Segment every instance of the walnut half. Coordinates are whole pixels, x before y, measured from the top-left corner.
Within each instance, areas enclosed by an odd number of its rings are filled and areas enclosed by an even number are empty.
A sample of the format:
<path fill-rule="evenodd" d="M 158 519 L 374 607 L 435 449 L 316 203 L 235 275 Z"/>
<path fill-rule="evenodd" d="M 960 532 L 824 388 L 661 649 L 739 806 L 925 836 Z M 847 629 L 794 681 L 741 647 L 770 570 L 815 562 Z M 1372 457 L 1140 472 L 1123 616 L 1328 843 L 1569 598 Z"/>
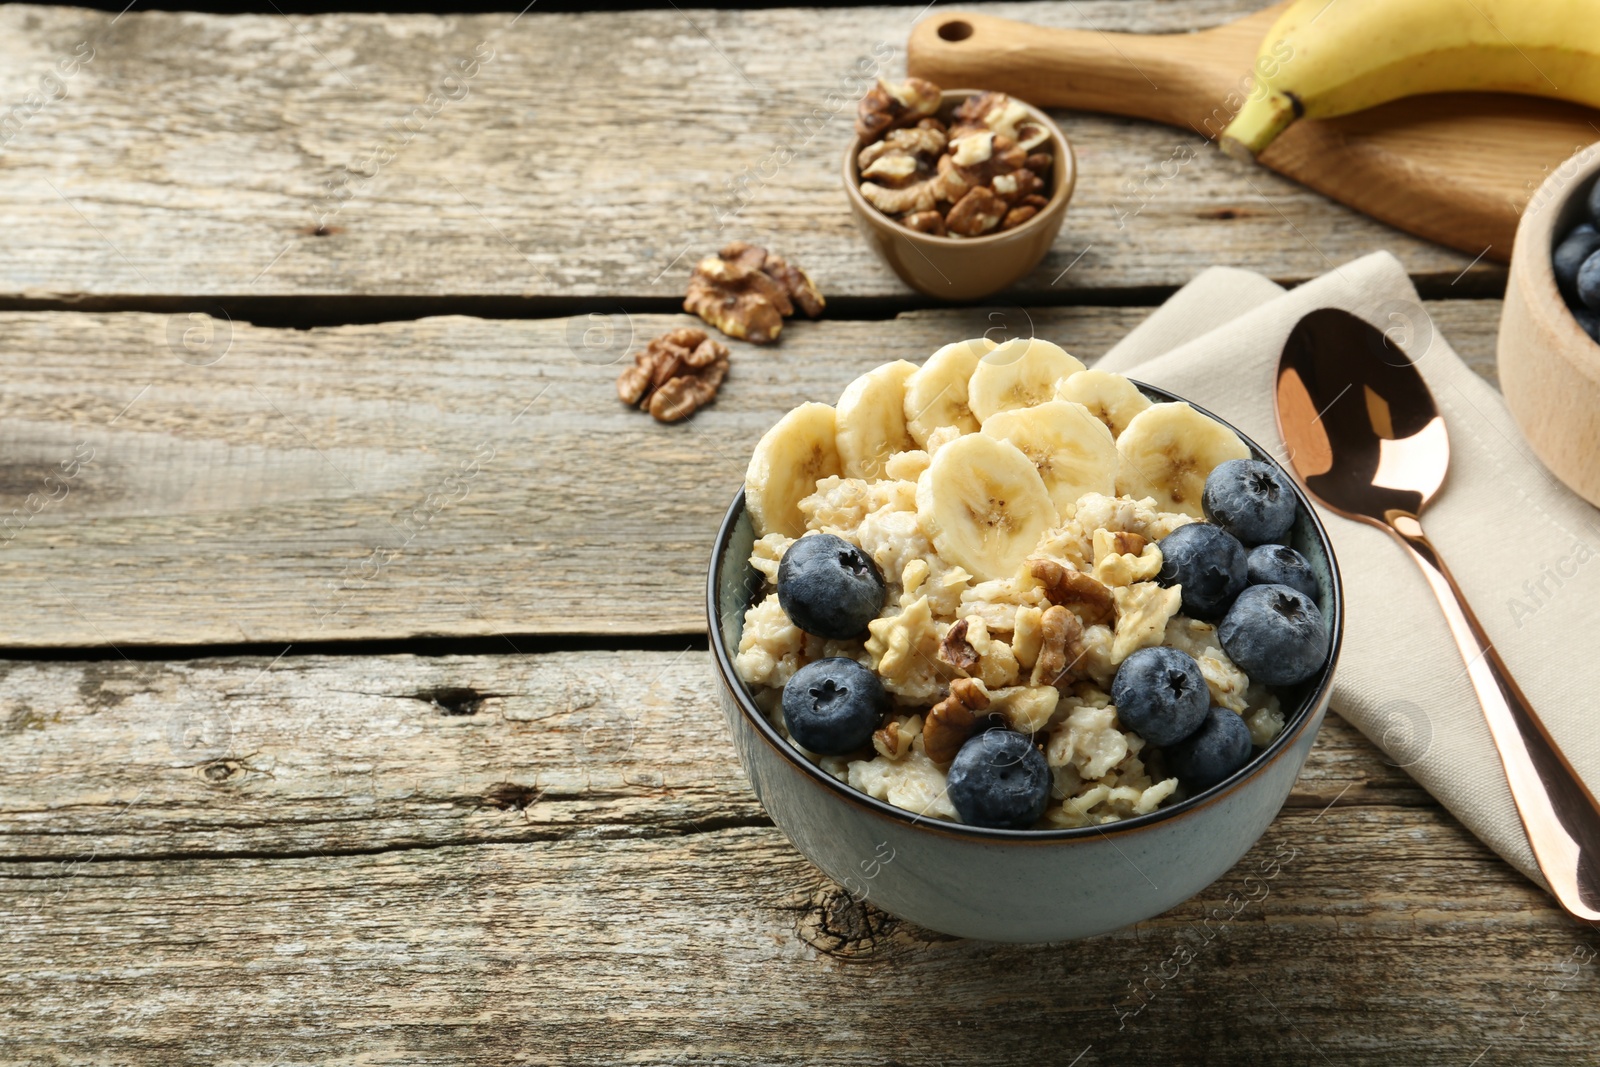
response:
<path fill-rule="evenodd" d="M 703 330 L 691 327 L 676 329 L 653 339 L 635 355 L 634 365 L 623 370 L 617 381 L 618 396 L 623 403 L 645 407 L 658 421 L 671 422 L 684 418 L 713 399 L 728 370 L 730 353 L 726 346 L 708 337 Z"/>
<path fill-rule="evenodd" d="M 964 617 L 952 624 L 941 643 L 938 655 L 940 660 L 961 671 L 968 671 L 978 664 L 979 656 L 975 648 L 967 639 L 969 623 Z"/>
<path fill-rule="evenodd" d="M 883 79 L 863 96 L 858 106 L 856 132 L 863 144 L 871 144 L 891 129 L 918 124 L 921 119 L 932 116 L 938 111 L 942 98 L 940 87 L 928 81 L 914 77 L 898 83 Z"/>
<path fill-rule="evenodd" d="M 736 240 L 723 247 L 717 255 L 704 257 L 695 266 L 683 306 L 685 311 L 691 312 L 729 336 L 761 344 L 777 340 L 784 318 L 794 314 L 796 304 L 811 319 L 820 315 L 826 303 L 806 272 L 760 247 Z"/>
<path fill-rule="evenodd" d="M 1055 685 L 1059 687 L 1069 686 L 1078 679 L 1076 670 L 1085 652 L 1083 644 L 1083 627 L 1077 616 L 1061 605 L 1053 605 L 1044 611 L 1041 621 L 1041 646 L 1029 680 L 1032 685 Z"/>

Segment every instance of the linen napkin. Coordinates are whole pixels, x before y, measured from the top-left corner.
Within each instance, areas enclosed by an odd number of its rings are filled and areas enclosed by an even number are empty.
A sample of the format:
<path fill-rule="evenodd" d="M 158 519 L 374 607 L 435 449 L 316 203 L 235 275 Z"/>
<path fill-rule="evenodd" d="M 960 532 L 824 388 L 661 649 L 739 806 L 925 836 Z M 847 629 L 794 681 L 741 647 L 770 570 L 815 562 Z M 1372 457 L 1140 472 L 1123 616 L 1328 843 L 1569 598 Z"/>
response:
<path fill-rule="evenodd" d="M 1248 271 L 1216 267 L 1203 272 L 1095 364 L 1186 396 L 1236 425 L 1270 451 L 1285 454 L 1272 409 L 1275 372 L 1283 344 L 1301 315 L 1323 306 L 1343 309 L 1386 331 L 1416 362 L 1446 420 L 1452 460 L 1445 486 L 1423 514 L 1424 526 L 1538 714 L 1592 791 L 1600 790 L 1600 512 L 1566 488 L 1538 462 L 1496 391 L 1468 368 L 1434 327 L 1399 261 L 1379 252 L 1346 264 L 1290 292 Z M 1422 573 L 1387 532 L 1319 510 L 1334 543 L 1346 593 L 1345 641 L 1331 704 L 1490 847 L 1543 887 L 1487 727 L 1459 654 Z"/>

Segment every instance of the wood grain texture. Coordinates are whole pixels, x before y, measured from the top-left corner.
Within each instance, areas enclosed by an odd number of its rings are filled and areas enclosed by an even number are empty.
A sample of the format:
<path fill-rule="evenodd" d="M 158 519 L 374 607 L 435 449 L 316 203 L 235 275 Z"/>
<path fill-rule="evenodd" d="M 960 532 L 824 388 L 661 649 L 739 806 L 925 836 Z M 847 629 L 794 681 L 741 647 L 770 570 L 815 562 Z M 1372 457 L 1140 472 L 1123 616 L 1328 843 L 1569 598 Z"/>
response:
<path fill-rule="evenodd" d="M 25 647 L 249 642 L 533 633 L 682 633 L 703 631 L 703 572 L 716 526 L 738 487 L 753 443 L 783 412 L 806 399 L 832 400 L 861 371 L 896 357 L 919 360 L 949 340 L 995 329 L 1033 330 L 1093 359 L 1149 313 L 1143 308 L 994 308 L 909 312 L 891 322 L 794 322 L 775 348 L 734 343 L 733 368 L 717 402 L 685 424 L 664 426 L 617 403 L 614 360 L 686 317 L 653 315 L 509 321 L 456 317 L 299 331 L 145 314 L 0 313 L 0 347 L 14 363 L 0 398 L 0 568 L 12 605 L 0 625 L 0 646 Z M 1481 371 L 1490 364 L 1497 301 L 1430 303 L 1440 327 Z"/>
<path fill-rule="evenodd" d="M 1295 122 L 1260 157 L 1262 163 L 1370 216 L 1491 261 L 1509 262 L 1519 217 L 1545 179 L 1600 136 L 1600 113 L 1580 105 L 1526 96 L 1458 93 L 1416 96 L 1337 118 Z M 1286 1 L 1235 22 L 1196 33 L 1150 35 L 1055 29 L 944 8 L 918 25 L 908 45 L 908 69 L 940 84 L 974 85 L 1008 92 L 1040 105 L 1087 109 L 1149 118 L 1216 139 L 1238 111 L 1253 85 L 1248 79 L 1259 50 L 1290 3 Z M 951 41 L 944 36 L 958 23 L 965 34 Z M 1292 56 L 1285 77 L 1294 83 Z"/>
<path fill-rule="evenodd" d="M 1151 922 L 1083 943 L 1025 947 L 954 940 L 896 921 L 827 882 L 765 821 L 737 771 L 710 694 L 705 655 L 601 653 L 542 656 L 223 659 L 168 663 L 11 663 L 0 806 L 6 854 L 0 864 L 0 1061 L 308 1064 L 366 1062 L 994 1064 L 1172 1062 L 1470 1063 L 1568 1063 L 1590 1055 L 1600 1008 L 1595 936 L 1572 925 L 1532 886 L 1481 846 L 1344 723 L 1331 716 L 1288 807 L 1242 864 L 1194 899 Z M 413 693 L 472 686 L 484 699 L 473 715 L 445 715 Z M 523 809 L 482 802 L 500 779 L 541 787 Z M 631 747 L 597 726 L 634 716 Z M 1182 946 L 1196 955 L 1177 975 L 1166 961 Z M 1131 989 L 1149 979 L 1141 1011 Z"/>
<path fill-rule="evenodd" d="M 1014 946 L 945 939 L 856 904 L 827 883 L 770 827 L 680 838 L 461 847 L 364 856 L 84 864 L 63 874 L 59 865 L 3 865 L 0 880 L 8 929 L 0 1054 L 10 1062 L 313 1063 L 463 1063 L 987 1065 L 1174 1063 L 1468 1064 L 1554 1064 L 1590 1062 L 1600 980 L 1593 938 L 1552 912 L 1535 890 L 1434 811 L 1354 809 L 1314 822 L 1315 812 L 1282 817 L 1238 869 L 1177 910 L 1118 934 L 1056 946 Z M 1251 893 L 1243 875 L 1280 850 L 1287 859 L 1265 898 L 1240 911 L 1203 950 L 1200 923 Z M 1155 995 L 1119 1030 L 1137 983 Z M 1163 961 L 1185 945 L 1198 957 L 1177 975 Z"/>
<path fill-rule="evenodd" d="M 0 9 L 0 129 L 0 198 L 9 205 L 0 300 L 91 303 L 104 307 L 217 298 L 223 305 L 278 298 L 289 315 L 327 301 L 474 298 L 628 301 L 681 298 L 693 260 L 733 236 L 770 244 L 807 268 L 830 298 L 910 296 L 855 232 L 838 179 L 838 160 L 849 139 L 859 58 L 899 74 L 916 7 L 855 8 L 845 12 L 664 10 L 577 14 L 414 15 L 226 16 L 132 10 L 123 15 L 10 4 Z M 1393 249 L 1417 277 L 1444 285 L 1472 258 L 1405 235 L 1260 168 L 1225 159 L 1195 133 L 1090 113 L 1061 114 L 1081 169 L 1074 201 L 1053 253 L 1011 293 L 1019 300 L 1094 290 L 1176 286 L 1219 257 L 1281 280 L 1303 280 L 1371 250 Z M 985 11 L 1057 26 L 1145 32 L 1178 31 L 1225 22 L 1263 5 L 1253 0 L 1070 0 L 978 6 Z M 1500 269 L 1479 262 L 1463 284 L 1499 285 Z"/>
<path fill-rule="evenodd" d="M 475 843 L 680 835 L 767 821 L 733 761 L 706 652 L 592 651 L 524 656 L 218 658 L 171 662 L 7 663 L 0 681 L 0 858 L 175 857 L 330 854 Z M 1332 721 L 1289 802 L 1295 808 L 1341 805 L 1427 806 L 1433 803 L 1401 769 L 1385 763 L 1349 725 Z"/>

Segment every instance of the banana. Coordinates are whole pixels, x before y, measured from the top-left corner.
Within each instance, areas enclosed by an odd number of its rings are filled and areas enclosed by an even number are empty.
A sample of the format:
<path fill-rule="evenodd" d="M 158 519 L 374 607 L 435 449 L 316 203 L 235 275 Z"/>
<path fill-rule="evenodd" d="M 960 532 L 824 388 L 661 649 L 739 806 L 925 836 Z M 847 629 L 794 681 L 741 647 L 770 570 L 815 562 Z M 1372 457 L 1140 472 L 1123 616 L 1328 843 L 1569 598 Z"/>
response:
<path fill-rule="evenodd" d="M 940 427 L 953 426 L 965 434 L 975 432 L 979 425 L 968 404 L 968 383 L 981 357 L 992 347 L 985 338 L 977 338 L 946 345 L 931 355 L 919 369 L 908 377 L 905 383 L 904 415 L 907 429 L 919 448 L 925 447 L 932 432 Z"/>
<path fill-rule="evenodd" d="M 980 423 L 999 411 L 1028 407 L 1052 399 L 1057 381 L 1084 369 L 1084 365 L 1058 346 L 1037 338 L 1019 338 L 1004 342 L 983 355 L 972 375 L 968 389 L 969 407 Z"/>
<path fill-rule="evenodd" d="M 1600 108 L 1600 0 L 1336 0 L 1297 0 L 1282 14 L 1263 40 L 1254 69 L 1258 83 L 1221 135 L 1221 148 L 1237 158 L 1254 158 L 1298 117 L 1323 118 L 1347 114 L 1406 96 L 1447 91 L 1496 91 L 1553 97 Z"/>
<path fill-rule="evenodd" d="M 1154 404 L 1135 416 L 1115 442 L 1121 460 L 1116 481 L 1117 493 L 1138 498 L 1153 497 L 1161 510 L 1203 518 L 1201 500 L 1206 478 L 1215 467 L 1226 460 L 1250 458 L 1250 450 L 1233 431 L 1182 402 Z"/>
<path fill-rule="evenodd" d="M 756 446 L 747 470 L 745 482 L 746 505 L 750 511 L 757 539 L 776 532 L 795 539 L 806 532 L 804 517 L 797 506 L 801 500 L 815 492 L 817 480 L 842 473 L 836 442 L 837 417 L 833 407 L 818 403 L 805 403 L 790 411 L 767 431 Z"/>
<path fill-rule="evenodd" d="M 916 493 L 918 521 L 944 559 L 960 566 L 981 581 L 1012 576 L 1046 530 L 1057 523 L 1058 516 L 1045 485 L 1030 459 L 1011 443 L 982 433 L 967 434 L 941 448 L 919 480 Z"/>
<path fill-rule="evenodd" d="M 837 402 L 837 447 L 843 475 L 877 481 L 885 477 L 884 465 L 891 454 L 913 448 L 904 413 L 905 382 L 918 368 L 908 361 L 901 360 L 885 364 L 859 377 L 848 386 Z"/>
<path fill-rule="evenodd" d="M 981 433 L 1009 441 L 1026 455 L 1038 471 L 1060 517 L 1068 517 L 1075 512 L 1078 499 L 1090 492 L 1113 496 L 1120 457 L 1111 432 L 1086 406 L 1061 399 L 1025 408 L 1001 411 L 984 420 Z"/>
<path fill-rule="evenodd" d="M 1119 436 L 1136 414 L 1151 406 L 1151 402 L 1135 385 L 1122 375 L 1098 370 L 1085 370 L 1075 373 L 1056 385 L 1055 395 L 1057 399 L 1075 402 L 1084 406 L 1109 429 L 1113 437 Z"/>

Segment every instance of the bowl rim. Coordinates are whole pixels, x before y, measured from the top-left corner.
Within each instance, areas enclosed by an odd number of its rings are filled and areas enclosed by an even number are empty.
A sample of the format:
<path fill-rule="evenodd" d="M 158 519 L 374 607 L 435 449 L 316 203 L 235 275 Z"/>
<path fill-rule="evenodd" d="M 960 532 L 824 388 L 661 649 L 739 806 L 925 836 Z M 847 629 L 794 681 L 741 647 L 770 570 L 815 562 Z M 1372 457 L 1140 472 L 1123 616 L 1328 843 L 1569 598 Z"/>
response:
<path fill-rule="evenodd" d="M 1014 228 L 973 237 L 955 237 L 934 235 L 911 229 L 878 209 L 864 198 L 860 190 L 861 181 L 856 159 L 863 146 L 859 134 L 853 134 L 844 154 L 844 183 L 847 197 L 856 211 L 875 223 L 879 223 L 896 233 L 943 248 L 980 248 L 1005 242 L 1025 233 L 1064 211 L 1075 190 L 1077 175 L 1075 152 L 1071 141 L 1046 112 L 1024 100 L 1013 96 L 1044 127 L 1063 150 L 1055 168 L 1065 170 L 1055 180 L 1055 186 L 1047 204 L 1033 217 Z M 941 90 L 941 112 L 953 101 L 960 102 L 989 90 L 958 88 Z"/>
<path fill-rule="evenodd" d="M 1135 386 L 1156 402 L 1183 402 L 1234 431 L 1252 451 L 1254 457 L 1269 462 L 1288 476 L 1328 564 L 1330 611 L 1328 621 L 1331 638 L 1328 656 L 1318 675 L 1273 742 L 1227 779 L 1171 806 L 1111 823 L 1046 830 L 1013 830 L 970 826 L 916 813 L 871 796 L 830 775 L 783 738 L 755 705 L 751 694 L 734 669 L 719 626 L 722 610 L 718 577 L 729 541 L 745 507 L 742 485 L 724 517 L 715 540 L 707 578 L 708 645 L 721 682 L 738 705 L 745 723 L 786 761 L 839 798 L 876 815 L 911 828 L 973 841 L 1047 844 L 1099 840 L 1138 832 L 1181 818 L 1213 804 L 1246 785 L 1291 748 L 1328 700 L 1342 647 L 1344 612 L 1342 581 L 1332 543 L 1325 526 L 1297 478 L 1251 438 L 1205 408 L 1168 391 L 1131 378 Z"/>

